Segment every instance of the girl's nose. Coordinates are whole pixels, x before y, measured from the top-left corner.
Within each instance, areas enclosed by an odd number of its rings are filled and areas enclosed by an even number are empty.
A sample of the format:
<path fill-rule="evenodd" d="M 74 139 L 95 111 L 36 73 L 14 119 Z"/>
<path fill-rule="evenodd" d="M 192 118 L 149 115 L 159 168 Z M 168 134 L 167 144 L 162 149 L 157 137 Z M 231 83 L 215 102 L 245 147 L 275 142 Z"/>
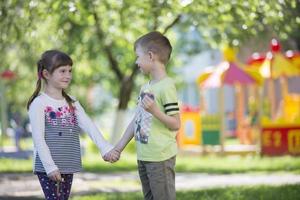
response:
<path fill-rule="evenodd" d="M 71 79 L 72 75 L 72 72 L 68 72 L 70 73 L 67 73 L 67 77 L 70 77 Z"/>

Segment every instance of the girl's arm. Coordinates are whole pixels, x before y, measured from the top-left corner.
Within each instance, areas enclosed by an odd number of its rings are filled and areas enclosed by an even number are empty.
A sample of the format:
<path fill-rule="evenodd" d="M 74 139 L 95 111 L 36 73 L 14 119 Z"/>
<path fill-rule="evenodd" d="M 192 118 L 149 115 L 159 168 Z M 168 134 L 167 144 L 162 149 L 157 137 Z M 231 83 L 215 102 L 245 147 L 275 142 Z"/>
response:
<path fill-rule="evenodd" d="M 96 144 L 100 151 L 102 156 L 103 156 L 112 149 L 112 145 L 109 144 L 104 138 L 102 134 L 95 125 L 90 118 L 85 112 L 83 108 L 77 100 L 75 103 L 76 110 L 75 110 L 78 120 L 79 127 L 84 131 L 87 132 L 90 137 L 95 144 Z"/>
<path fill-rule="evenodd" d="M 104 158 L 105 161 L 108 161 L 112 163 L 118 161 L 120 157 L 121 152 L 122 152 L 132 138 L 133 138 L 134 134 L 134 124 L 135 118 L 133 118 L 133 119 L 129 125 L 128 126 L 125 132 L 119 141 L 112 150 L 105 155 Z"/>
<path fill-rule="evenodd" d="M 32 135 L 33 141 L 35 148 L 36 149 L 40 159 L 47 174 L 48 175 L 57 170 L 58 170 L 58 168 L 55 164 L 51 156 L 51 154 L 45 140 L 45 123 L 44 108 L 42 104 L 39 100 L 40 99 L 36 99 L 36 100 L 31 103 L 33 104 L 31 104 L 28 112 L 32 131 Z"/>

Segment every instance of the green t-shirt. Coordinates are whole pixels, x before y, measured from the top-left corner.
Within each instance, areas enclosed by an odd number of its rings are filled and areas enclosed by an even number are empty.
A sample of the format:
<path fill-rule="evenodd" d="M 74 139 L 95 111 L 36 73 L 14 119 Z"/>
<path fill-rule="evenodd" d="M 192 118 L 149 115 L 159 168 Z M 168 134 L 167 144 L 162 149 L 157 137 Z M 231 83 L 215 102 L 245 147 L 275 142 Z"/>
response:
<path fill-rule="evenodd" d="M 176 89 L 174 83 L 172 79 L 167 77 L 158 82 L 151 84 L 148 83 L 142 86 L 138 100 L 137 111 L 135 121 L 135 129 L 134 127 L 137 152 L 137 159 L 144 161 L 161 161 L 166 160 L 172 157 L 177 154 L 176 132 L 170 130 L 161 122 L 150 113 L 144 110 L 141 105 L 141 101 L 145 93 L 153 93 L 155 101 L 160 110 L 168 115 L 174 115 L 179 113 L 179 109 Z"/>

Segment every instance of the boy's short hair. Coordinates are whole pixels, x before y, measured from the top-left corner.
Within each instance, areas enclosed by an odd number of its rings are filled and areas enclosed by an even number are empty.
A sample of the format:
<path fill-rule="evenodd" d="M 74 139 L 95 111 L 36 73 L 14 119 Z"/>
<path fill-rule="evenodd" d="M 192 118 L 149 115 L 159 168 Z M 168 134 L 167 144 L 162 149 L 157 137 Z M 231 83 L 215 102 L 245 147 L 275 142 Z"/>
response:
<path fill-rule="evenodd" d="M 138 45 L 139 46 L 146 52 L 151 51 L 157 55 L 159 59 L 163 64 L 167 64 L 168 60 L 169 61 L 172 50 L 172 47 L 167 37 L 166 37 L 162 34 L 160 32 L 154 31 L 152 32 L 150 32 L 142 36 L 135 41 L 134 47 L 135 51 Z"/>

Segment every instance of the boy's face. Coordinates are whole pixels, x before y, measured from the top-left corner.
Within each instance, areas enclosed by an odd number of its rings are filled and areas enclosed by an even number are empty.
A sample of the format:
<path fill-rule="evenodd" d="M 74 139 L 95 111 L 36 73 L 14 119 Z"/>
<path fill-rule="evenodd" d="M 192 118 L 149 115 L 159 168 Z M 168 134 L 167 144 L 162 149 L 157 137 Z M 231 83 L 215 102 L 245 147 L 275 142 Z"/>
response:
<path fill-rule="evenodd" d="M 138 45 L 135 51 L 137 57 L 136 59 L 136 63 L 143 74 L 149 74 L 151 70 L 151 57 L 150 53 L 144 52 L 143 48 L 139 45 Z"/>

